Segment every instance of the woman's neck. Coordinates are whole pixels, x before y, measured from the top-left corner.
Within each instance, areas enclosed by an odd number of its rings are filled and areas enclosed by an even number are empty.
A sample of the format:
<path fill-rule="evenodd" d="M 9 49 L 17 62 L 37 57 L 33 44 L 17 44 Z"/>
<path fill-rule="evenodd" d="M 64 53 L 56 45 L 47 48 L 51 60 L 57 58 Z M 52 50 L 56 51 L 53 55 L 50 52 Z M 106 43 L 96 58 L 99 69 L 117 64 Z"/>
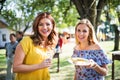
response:
<path fill-rule="evenodd" d="M 47 44 L 48 39 L 47 38 L 43 38 L 42 44 L 40 45 L 44 48 L 47 48 L 48 45 Z"/>
<path fill-rule="evenodd" d="M 88 42 L 86 43 L 80 43 L 79 47 L 81 47 L 79 48 L 83 50 L 88 48 L 89 46 Z"/>

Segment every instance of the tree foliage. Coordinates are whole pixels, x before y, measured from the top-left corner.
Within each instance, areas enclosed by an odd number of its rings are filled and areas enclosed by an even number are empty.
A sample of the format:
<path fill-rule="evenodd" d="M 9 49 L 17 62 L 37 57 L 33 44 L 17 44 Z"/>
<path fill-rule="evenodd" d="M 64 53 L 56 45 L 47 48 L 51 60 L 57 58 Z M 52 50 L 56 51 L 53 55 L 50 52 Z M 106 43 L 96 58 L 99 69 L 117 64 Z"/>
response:
<path fill-rule="evenodd" d="M 108 0 L 71 0 L 74 4 L 75 5 L 78 12 L 80 16 L 80 18 L 88 18 L 94 26 L 96 31 L 97 28 L 97 25 L 100 20 L 100 18 L 102 10 L 104 7 L 107 1 Z"/>
<path fill-rule="evenodd" d="M 38 12 L 50 12 L 53 16 L 54 17 L 57 24 L 57 27 L 62 28 L 68 27 L 70 26 L 74 26 L 79 18 L 87 18 L 92 22 L 96 29 L 97 29 L 97 25 L 100 20 L 101 14 L 104 9 L 104 6 L 108 5 L 108 2 L 111 6 L 112 4 L 110 3 L 112 3 L 116 4 L 112 7 L 114 11 L 114 8 L 119 4 L 114 1 L 118 1 L 119 3 L 119 0 L 56 0 L 58 1 L 54 0 L 8 0 L 6 1 L 5 1 L 4 5 L 1 11 L 1 16 L 5 18 L 9 24 L 10 25 L 9 27 L 15 30 L 19 30 L 24 27 L 25 27 L 23 31 L 24 31 L 28 28 L 32 26 L 33 19 L 34 19 Z M 11 8 L 8 8 L 9 7 Z"/>
<path fill-rule="evenodd" d="M 4 4 L 6 0 L 0 0 L 0 12 L 1 14 L 1 10 L 3 9 Z"/>
<path fill-rule="evenodd" d="M 9 29 L 10 28 L 14 30 L 20 30 L 24 27 L 25 27 L 23 31 L 24 31 L 33 25 L 32 24 L 32 23 L 36 15 L 40 12 L 50 12 L 53 16 L 54 17 L 57 24 L 57 27 L 61 28 L 65 28 L 66 27 L 75 25 L 75 24 L 77 20 L 77 18 L 74 18 L 80 16 L 78 15 L 74 6 L 71 6 L 69 0 L 57 0 L 59 1 L 53 0 L 31 0 L 33 1 L 29 0 L 19 0 L 13 1 L 9 0 L 7 1 L 6 1 L 3 9 L 2 10 L 1 16 L 5 18 L 7 21 L 9 25 Z M 9 7 L 11 8 L 8 8 Z"/>
<path fill-rule="evenodd" d="M 118 28 L 120 25 L 120 1 L 118 0 L 108 0 L 109 4 L 110 5 L 108 5 L 110 9 L 108 13 L 110 18 L 110 19 L 114 19 L 111 21 L 113 21 L 112 26 L 114 28 L 115 36 L 114 45 L 115 43 L 114 47 L 113 51 L 114 49 L 114 51 L 119 50 L 119 36 L 120 30 L 119 32 Z"/>

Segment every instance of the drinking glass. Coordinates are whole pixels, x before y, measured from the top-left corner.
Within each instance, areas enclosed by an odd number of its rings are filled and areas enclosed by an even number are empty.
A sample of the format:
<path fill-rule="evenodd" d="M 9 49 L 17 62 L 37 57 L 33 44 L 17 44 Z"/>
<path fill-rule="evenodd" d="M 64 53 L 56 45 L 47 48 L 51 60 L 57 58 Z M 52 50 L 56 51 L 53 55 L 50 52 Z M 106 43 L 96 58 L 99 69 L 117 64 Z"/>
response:
<path fill-rule="evenodd" d="M 54 51 L 53 50 L 49 50 L 46 52 L 47 58 L 52 59 L 53 57 Z"/>

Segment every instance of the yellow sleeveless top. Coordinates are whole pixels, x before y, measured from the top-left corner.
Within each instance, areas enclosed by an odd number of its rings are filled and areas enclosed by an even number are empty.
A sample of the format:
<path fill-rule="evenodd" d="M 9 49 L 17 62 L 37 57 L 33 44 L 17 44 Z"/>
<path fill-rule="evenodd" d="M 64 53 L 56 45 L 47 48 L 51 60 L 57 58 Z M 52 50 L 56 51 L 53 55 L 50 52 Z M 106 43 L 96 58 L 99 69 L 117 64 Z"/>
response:
<path fill-rule="evenodd" d="M 39 64 L 40 63 L 46 58 L 45 55 L 46 49 L 39 46 L 34 46 L 32 42 L 32 39 L 29 37 L 25 37 L 21 40 L 20 44 L 21 44 L 25 54 L 25 58 L 23 63 L 27 65 Z M 40 69 L 32 72 L 24 73 L 16 73 L 16 77 L 15 80 L 50 80 L 50 76 L 48 68 L 42 68 L 44 69 Z"/>

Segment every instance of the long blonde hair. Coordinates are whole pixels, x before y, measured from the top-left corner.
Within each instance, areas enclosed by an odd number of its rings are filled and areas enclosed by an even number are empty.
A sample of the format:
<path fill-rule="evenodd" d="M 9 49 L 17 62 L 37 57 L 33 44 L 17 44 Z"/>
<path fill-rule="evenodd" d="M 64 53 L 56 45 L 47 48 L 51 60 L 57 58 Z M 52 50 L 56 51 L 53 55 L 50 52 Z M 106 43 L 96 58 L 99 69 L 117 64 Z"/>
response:
<path fill-rule="evenodd" d="M 76 44 L 80 44 L 77 38 L 76 37 L 76 32 L 77 28 L 80 24 L 84 24 L 88 26 L 87 27 L 89 28 L 89 32 L 88 41 L 90 46 L 93 42 L 93 44 L 98 43 L 97 39 L 95 35 L 95 32 L 93 26 L 89 20 L 87 19 L 83 19 L 81 20 L 77 23 L 77 24 L 75 28 L 75 36 Z"/>

